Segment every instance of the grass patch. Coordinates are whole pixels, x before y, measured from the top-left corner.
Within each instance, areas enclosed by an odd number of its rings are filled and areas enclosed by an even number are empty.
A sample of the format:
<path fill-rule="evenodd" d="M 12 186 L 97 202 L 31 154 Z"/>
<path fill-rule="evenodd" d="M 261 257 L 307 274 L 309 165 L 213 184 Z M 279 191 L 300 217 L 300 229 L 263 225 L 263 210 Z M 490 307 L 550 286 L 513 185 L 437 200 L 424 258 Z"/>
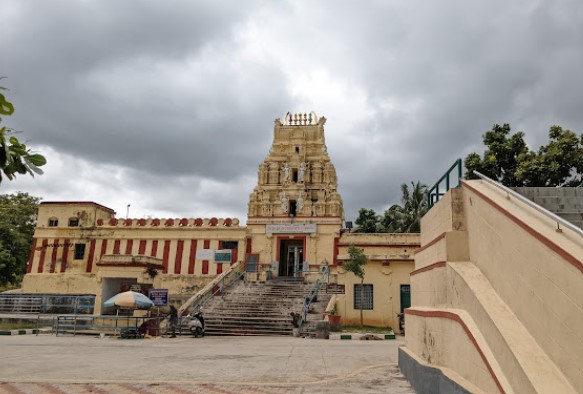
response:
<path fill-rule="evenodd" d="M 14 290 L 20 288 L 20 286 L 18 285 L 13 285 L 10 284 L 6 285 L 0 285 L 0 293 L 6 291 L 10 290 Z"/>
<path fill-rule="evenodd" d="M 16 323 L 0 322 L 0 331 L 9 330 L 32 329 L 36 329 L 37 327 L 36 323 L 29 322 L 27 323 Z"/>
<path fill-rule="evenodd" d="M 392 332 L 392 329 L 389 327 L 378 327 L 368 326 L 364 325 L 366 326 L 343 326 L 342 329 L 343 332 L 364 333 L 383 334 Z"/>

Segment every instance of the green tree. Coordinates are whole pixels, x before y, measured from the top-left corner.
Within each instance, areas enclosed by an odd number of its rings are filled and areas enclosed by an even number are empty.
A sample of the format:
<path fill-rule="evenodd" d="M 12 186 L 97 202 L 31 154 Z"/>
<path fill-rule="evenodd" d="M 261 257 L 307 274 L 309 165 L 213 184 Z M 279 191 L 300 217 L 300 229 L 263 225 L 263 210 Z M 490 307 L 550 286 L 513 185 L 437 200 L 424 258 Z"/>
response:
<path fill-rule="evenodd" d="M 549 129 L 549 144 L 540 147 L 538 153 L 530 152 L 522 157 L 516 172 L 517 178 L 522 180 L 524 186 L 577 186 L 581 184 L 583 171 L 583 137 L 579 138 L 575 133 L 569 130 L 563 130 L 562 127 L 554 125 Z"/>
<path fill-rule="evenodd" d="M 378 228 L 379 218 L 373 209 L 361 208 L 359 211 L 358 216 L 355 222 L 358 226 L 356 231 L 362 233 L 374 233 L 378 232 Z"/>
<path fill-rule="evenodd" d="M 348 249 L 349 256 L 349 260 L 343 263 L 342 267 L 345 271 L 353 273 L 356 276 L 361 279 L 360 296 L 360 322 L 361 328 L 363 325 L 363 313 L 364 291 L 364 278 L 365 274 L 364 265 L 367 265 L 368 259 L 363 250 L 355 247 L 354 245 L 350 245 Z"/>
<path fill-rule="evenodd" d="M 412 187 L 410 192 L 407 184 L 402 184 L 401 187 L 402 194 L 401 205 L 395 204 L 385 211 L 380 220 L 380 226 L 383 232 L 404 233 L 420 232 L 420 221 L 423 216 L 428 210 L 427 199 L 427 186 L 417 181 L 417 183 L 411 182 Z"/>
<path fill-rule="evenodd" d="M 511 128 L 507 123 L 502 126 L 494 125 L 492 129 L 484 134 L 483 139 L 484 144 L 487 148 L 482 157 L 477 153 L 471 153 L 465 158 L 464 163 L 466 170 L 466 179 L 478 179 L 475 170 L 509 187 L 534 186 L 532 187 L 573 186 L 581 185 L 583 170 L 583 137 L 578 137 L 573 131 L 565 130 L 559 126 L 552 126 L 549 131 L 549 143 L 539 148 L 538 152 L 531 151 L 524 141 L 524 133 L 520 132 L 511 135 Z"/>
<path fill-rule="evenodd" d="M 524 132 L 518 132 L 511 135 L 511 128 L 509 124 L 500 125 L 496 124 L 488 131 L 483 135 L 483 143 L 487 148 L 482 158 L 475 152 L 468 155 L 464 162 L 467 171 L 466 176 L 467 179 L 478 179 L 474 172 L 477 171 L 508 186 L 522 186 L 522 181 L 518 180 L 516 176 L 516 171 L 520 160 L 529 151 L 524 139 Z"/>
<path fill-rule="evenodd" d="M 30 173 L 32 176 L 43 173 L 39 167 L 46 164 L 46 159 L 42 155 L 33 152 L 23 143 L 19 141 L 14 130 L 1 124 L 3 118 L 0 118 L 0 184 L 2 181 L 2 172 L 10 180 L 14 179 L 17 173 L 22 174 Z M 11 116 L 15 110 L 13 104 L 7 100 L 4 94 L 0 93 L 0 115 Z M 0 90 L 7 90 L 0 86 Z"/>
<path fill-rule="evenodd" d="M 32 244 L 33 235 L 37 216 L 38 206 L 40 199 L 25 193 L 12 194 L 0 195 L 0 285 L 17 285 L 22 281 L 22 276 L 26 273 L 26 269 Z"/>

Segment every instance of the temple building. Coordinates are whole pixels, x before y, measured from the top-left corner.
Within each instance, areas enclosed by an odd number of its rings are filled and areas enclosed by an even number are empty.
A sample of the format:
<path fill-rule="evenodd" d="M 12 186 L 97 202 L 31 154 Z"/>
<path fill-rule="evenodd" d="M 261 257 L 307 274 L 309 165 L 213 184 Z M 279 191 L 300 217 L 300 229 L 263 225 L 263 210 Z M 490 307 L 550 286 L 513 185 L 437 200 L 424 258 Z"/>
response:
<path fill-rule="evenodd" d="M 326 147 L 324 129 L 326 119 L 311 113 L 288 114 L 275 121 L 272 147 L 264 160 L 259 164 L 257 184 L 249 196 L 246 227 L 236 218 L 200 218 L 128 219 L 117 218 L 113 210 L 93 202 L 44 202 L 40 204 L 32 251 L 22 289 L 23 293 L 95 294 L 95 314 L 108 313 L 107 308 L 102 308 L 103 302 L 116 293 L 129 289 L 139 289 L 147 294 L 149 288 L 167 288 L 174 303 L 182 303 L 237 262 L 245 264 L 246 280 L 265 281 L 279 277 L 303 277 L 308 281 L 315 281 L 324 266 L 330 268 L 329 283 L 333 284 L 339 300 L 338 311 L 343 317 L 343 324 L 357 323 L 360 313 L 355 295 L 361 291 L 365 294 L 365 324 L 397 328 L 396 314 L 410 305 L 409 274 L 414 268 L 414 252 L 420 245 L 419 234 L 364 234 L 352 232 L 345 226 L 343 202 L 338 190 L 338 177 Z M 348 259 L 348 248 L 350 244 L 362 248 L 369 259 L 363 288 L 358 278 L 342 269 L 342 262 Z"/>

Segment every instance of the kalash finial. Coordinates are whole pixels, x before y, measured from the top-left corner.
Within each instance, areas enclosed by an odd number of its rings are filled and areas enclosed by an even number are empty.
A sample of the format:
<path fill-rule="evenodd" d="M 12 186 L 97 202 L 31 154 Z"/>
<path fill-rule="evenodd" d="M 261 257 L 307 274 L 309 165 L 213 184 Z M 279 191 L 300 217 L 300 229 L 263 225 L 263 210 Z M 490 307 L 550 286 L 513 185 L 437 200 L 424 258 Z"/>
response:
<path fill-rule="evenodd" d="M 306 112 L 302 113 L 295 113 L 287 112 L 283 117 L 283 125 L 294 126 L 310 125 L 314 125 L 318 123 L 319 119 L 315 112 L 313 111 L 307 113 Z"/>

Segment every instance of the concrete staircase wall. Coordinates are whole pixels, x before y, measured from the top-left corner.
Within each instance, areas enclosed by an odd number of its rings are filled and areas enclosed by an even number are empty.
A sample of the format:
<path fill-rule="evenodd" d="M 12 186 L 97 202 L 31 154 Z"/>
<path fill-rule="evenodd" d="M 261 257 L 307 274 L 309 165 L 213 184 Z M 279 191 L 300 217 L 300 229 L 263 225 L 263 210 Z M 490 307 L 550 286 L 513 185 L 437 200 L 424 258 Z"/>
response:
<path fill-rule="evenodd" d="M 461 188 L 450 191 L 422 220 L 422 246 L 415 256 L 416 268 L 411 275 L 412 307 L 406 311 L 407 342 L 402 354 L 414 365 L 437 367 L 441 373 L 471 392 L 518 392 L 554 393 L 583 392 L 583 339 L 579 329 L 583 324 L 583 241 L 579 234 L 567 228 L 557 233 L 555 222 L 522 202 L 497 188 L 479 181 L 466 181 Z"/>

